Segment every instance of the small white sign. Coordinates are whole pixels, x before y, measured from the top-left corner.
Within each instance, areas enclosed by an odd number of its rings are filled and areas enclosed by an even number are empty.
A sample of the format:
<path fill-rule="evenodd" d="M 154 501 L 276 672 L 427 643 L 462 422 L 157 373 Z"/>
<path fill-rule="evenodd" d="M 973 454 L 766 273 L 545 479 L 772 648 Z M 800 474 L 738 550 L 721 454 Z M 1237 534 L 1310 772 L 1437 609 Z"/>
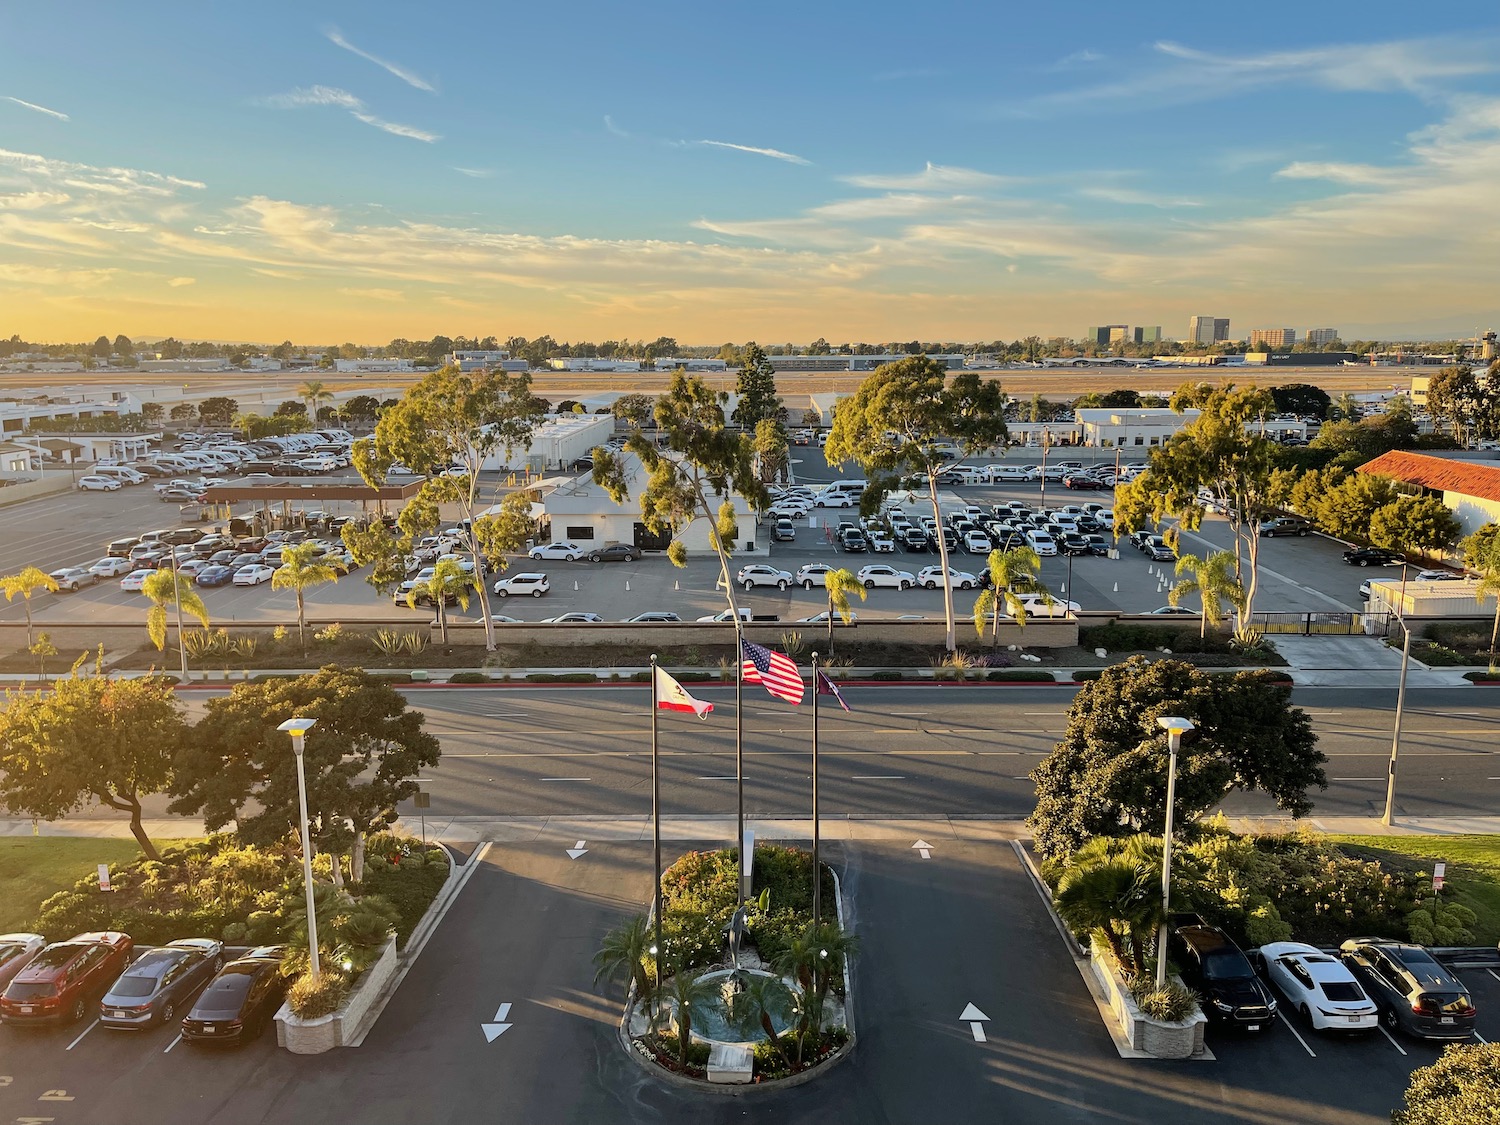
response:
<path fill-rule="evenodd" d="M 99 864 L 97 868 L 99 884 L 101 891 L 110 891 L 111 887 L 109 869 L 107 864 Z"/>
<path fill-rule="evenodd" d="M 1433 887 L 1435 891 L 1440 891 L 1443 887 L 1445 880 L 1445 876 L 1446 866 L 1445 862 L 1436 862 L 1434 866 L 1433 879 Z"/>

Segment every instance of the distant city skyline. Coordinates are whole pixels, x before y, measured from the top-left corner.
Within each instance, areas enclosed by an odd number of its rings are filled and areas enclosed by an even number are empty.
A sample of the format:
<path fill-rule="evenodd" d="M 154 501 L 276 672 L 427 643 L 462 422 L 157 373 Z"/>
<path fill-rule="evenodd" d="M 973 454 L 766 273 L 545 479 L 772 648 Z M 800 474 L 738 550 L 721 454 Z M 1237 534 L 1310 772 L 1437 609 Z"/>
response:
<path fill-rule="evenodd" d="M 1255 18 L 1166 0 L 1077 14 L 1041 6 L 1012 10 L 937 0 L 919 13 L 888 2 L 715 9 L 661 3 L 625 8 L 599 0 L 505 8 L 437 0 L 419 11 L 389 0 L 314 10 L 297 0 L 193 8 L 191 18 L 152 19 L 105 0 L 12 7 L 0 14 L 0 39 L 10 48 L 0 86 L 0 333 L 45 341 L 90 339 L 99 333 L 223 340 L 383 340 L 494 332 L 594 339 L 671 335 L 685 341 L 1074 338 L 1094 318 L 1182 331 L 1203 308 L 1230 312 L 1235 325 L 1338 324 L 1345 338 L 1465 338 L 1500 321 L 1500 19 L 1491 3 L 1462 0 L 1423 13 L 1419 36 L 1407 7 L 1269 0 Z M 1006 82 L 973 61 L 971 44 L 1005 44 Z"/>

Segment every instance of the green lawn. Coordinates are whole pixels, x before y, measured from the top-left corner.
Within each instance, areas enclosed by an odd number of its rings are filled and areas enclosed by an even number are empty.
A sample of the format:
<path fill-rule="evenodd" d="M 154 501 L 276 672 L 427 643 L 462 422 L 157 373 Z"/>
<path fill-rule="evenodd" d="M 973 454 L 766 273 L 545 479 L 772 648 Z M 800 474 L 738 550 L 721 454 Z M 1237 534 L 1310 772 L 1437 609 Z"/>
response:
<path fill-rule="evenodd" d="M 1377 860 L 1384 865 L 1431 875 L 1433 860 L 1444 860 L 1447 864 L 1445 885 L 1442 893 L 1445 901 L 1459 903 L 1473 910 L 1477 916 L 1475 931 L 1477 944 L 1493 945 L 1500 941 L 1500 835 L 1414 836 L 1372 836 L 1332 835 L 1327 838 L 1347 854 L 1360 858 Z"/>
<path fill-rule="evenodd" d="M 136 858 L 141 852 L 134 839 L 58 837 L 8 837 L 0 837 L 0 886 L 5 890 L 0 896 L 0 933 L 27 930 L 34 921 L 41 903 L 57 891 L 68 889 L 79 879 L 93 872 L 99 863 L 116 863 Z"/>

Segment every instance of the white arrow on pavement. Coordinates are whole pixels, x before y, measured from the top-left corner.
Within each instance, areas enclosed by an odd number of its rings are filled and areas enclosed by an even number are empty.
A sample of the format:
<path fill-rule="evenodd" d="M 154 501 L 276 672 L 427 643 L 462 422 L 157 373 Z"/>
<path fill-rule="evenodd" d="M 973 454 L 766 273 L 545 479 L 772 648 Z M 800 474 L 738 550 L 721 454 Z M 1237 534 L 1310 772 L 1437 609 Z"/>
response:
<path fill-rule="evenodd" d="M 969 1022 L 974 1041 L 979 1042 L 987 1042 L 982 1021 L 988 1021 L 990 1017 L 985 1014 L 972 1003 L 969 1003 L 959 1017 L 961 1021 Z"/>
<path fill-rule="evenodd" d="M 920 839 L 912 845 L 913 850 L 918 850 L 923 859 L 930 859 L 932 846 L 924 840 Z"/>
<path fill-rule="evenodd" d="M 482 1023 L 481 1027 L 485 1036 L 487 1043 L 491 1043 L 513 1025 L 505 1021 L 512 1006 L 511 1003 L 502 1003 L 497 1010 L 494 1022 Z"/>
<path fill-rule="evenodd" d="M 565 850 L 570 858 L 575 860 L 587 852 L 585 845 L 586 841 L 580 839 L 573 848 Z"/>

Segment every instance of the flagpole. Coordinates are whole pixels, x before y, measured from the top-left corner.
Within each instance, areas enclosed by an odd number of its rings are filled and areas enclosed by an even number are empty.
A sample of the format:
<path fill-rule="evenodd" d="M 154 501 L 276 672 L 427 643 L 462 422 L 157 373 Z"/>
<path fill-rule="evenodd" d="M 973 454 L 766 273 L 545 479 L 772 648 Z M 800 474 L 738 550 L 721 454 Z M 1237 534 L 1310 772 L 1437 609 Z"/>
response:
<path fill-rule="evenodd" d="M 662 979 L 661 965 L 665 954 L 662 936 L 662 893 L 661 889 L 662 873 L 659 770 L 658 727 L 657 655 L 653 653 L 651 657 L 651 703 L 652 809 L 654 854 L 653 905 L 654 929 L 654 947 L 653 964 L 655 972 L 655 983 L 659 989 Z"/>
<path fill-rule="evenodd" d="M 813 696 L 812 732 L 812 844 L 813 886 L 813 918 L 815 927 L 820 926 L 821 884 L 820 844 L 819 767 L 819 673 L 818 654 L 814 651 L 811 656 Z"/>
<path fill-rule="evenodd" d="M 738 810 L 737 822 L 736 854 L 740 869 L 737 873 L 737 906 L 742 905 L 746 896 L 745 880 L 746 858 L 744 854 L 745 831 L 743 752 L 743 700 L 744 660 L 743 625 L 736 611 L 735 629 L 736 643 L 736 770 Z"/>

